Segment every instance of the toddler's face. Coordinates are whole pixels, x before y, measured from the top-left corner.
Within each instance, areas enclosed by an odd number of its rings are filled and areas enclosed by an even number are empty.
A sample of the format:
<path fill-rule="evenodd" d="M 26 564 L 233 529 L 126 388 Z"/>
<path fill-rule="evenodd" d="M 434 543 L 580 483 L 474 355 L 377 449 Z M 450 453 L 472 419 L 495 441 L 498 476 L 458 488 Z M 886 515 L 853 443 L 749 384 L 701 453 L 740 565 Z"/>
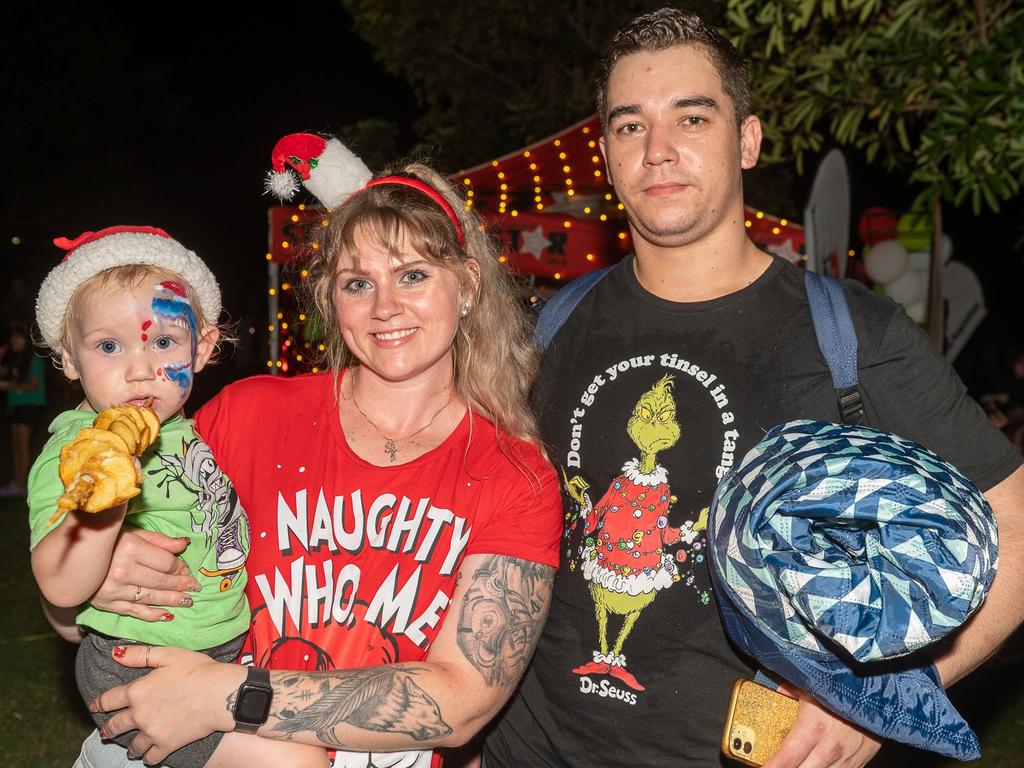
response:
<path fill-rule="evenodd" d="M 69 343 L 63 351 L 64 370 L 70 379 L 80 379 L 89 404 L 97 411 L 116 405 L 128 403 L 141 405 L 153 397 L 152 407 L 162 422 L 179 412 L 191 391 L 194 373 L 202 369 L 208 360 L 216 340 L 216 330 L 197 329 L 195 313 L 180 284 L 146 277 L 141 283 L 133 288 L 115 286 L 82 298 L 69 324 Z"/>

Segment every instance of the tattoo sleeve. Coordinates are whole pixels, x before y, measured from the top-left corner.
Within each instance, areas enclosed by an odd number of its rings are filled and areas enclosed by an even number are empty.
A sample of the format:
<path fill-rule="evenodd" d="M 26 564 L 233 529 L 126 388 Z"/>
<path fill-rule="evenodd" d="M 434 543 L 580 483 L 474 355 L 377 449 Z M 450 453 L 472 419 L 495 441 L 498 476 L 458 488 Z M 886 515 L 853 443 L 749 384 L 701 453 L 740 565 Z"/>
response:
<path fill-rule="evenodd" d="M 345 725 L 372 731 L 405 734 L 417 742 L 445 737 L 453 731 L 444 721 L 437 703 L 414 679 L 423 669 L 407 666 L 400 668 L 381 666 L 316 674 L 276 673 L 274 711 L 271 716 L 279 720 L 271 729 L 290 738 L 303 731 L 313 732 L 321 742 L 339 747 L 346 747 L 335 728 Z"/>
<path fill-rule="evenodd" d="M 468 589 L 462 602 L 458 628 L 458 643 L 463 654 L 480 673 L 488 686 L 513 688 L 523 674 L 535 648 L 549 608 L 554 569 L 548 566 L 506 556 L 492 555 L 472 575 Z"/>

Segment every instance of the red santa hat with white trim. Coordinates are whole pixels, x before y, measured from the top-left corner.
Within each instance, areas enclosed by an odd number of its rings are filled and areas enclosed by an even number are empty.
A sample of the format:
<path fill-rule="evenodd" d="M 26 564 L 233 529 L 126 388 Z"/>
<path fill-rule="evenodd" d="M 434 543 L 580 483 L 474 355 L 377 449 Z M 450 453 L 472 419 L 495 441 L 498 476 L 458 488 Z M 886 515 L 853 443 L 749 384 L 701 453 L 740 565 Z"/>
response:
<path fill-rule="evenodd" d="M 283 137 L 276 144 L 272 152 L 273 170 L 269 172 L 265 184 L 266 190 L 283 201 L 290 200 L 300 188 L 300 183 L 327 208 L 333 208 L 346 200 L 351 194 L 360 189 L 371 179 L 372 174 L 363 161 L 337 139 L 333 137 L 326 138 L 312 133 L 294 133 Z"/>
<path fill-rule="evenodd" d="M 189 284 L 199 301 L 202 311 L 209 323 L 217 322 L 221 312 L 221 293 L 214 275 L 202 260 L 163 230 L 147 226 L 114 226 L 94 232 L 85 232 L 75 239 L 56 238 L 53 244 L 66 251 L 64 258 L 44 279 L 36 300 L 36 322 L 45 343 L 57 353 L 61 348 L 60 330 L 70 301 L 78 287 L 88 279 L 112 267 L 136 264 L 163 268 L 179 276 Z"/>

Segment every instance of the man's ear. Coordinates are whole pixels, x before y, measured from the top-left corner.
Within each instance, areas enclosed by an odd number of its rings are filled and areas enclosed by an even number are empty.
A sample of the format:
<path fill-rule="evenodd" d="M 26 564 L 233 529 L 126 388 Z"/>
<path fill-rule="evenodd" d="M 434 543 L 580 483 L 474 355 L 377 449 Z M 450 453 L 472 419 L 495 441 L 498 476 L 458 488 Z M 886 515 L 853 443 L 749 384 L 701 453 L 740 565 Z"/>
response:
<path fill-rule="evenodd" d="M 71 353 L 67 346 L 62 344 L 61 351 L 61 360 L 63 372 L 67 379 L 74 381 L 81 378 Z"/>
<path fill-rule="evenodd" d="M 602 134 L 599 138 L 598 143 L 604 162 L 607 180 L 610 186 L 614 187 L 614 183 L 611 166 L 608 160 L 606 146 L 605 136 Z"/>
<path fill-rule="evenodd" d="M 758 159 L 763 135 L 761 126 L 758 116 L 750 115 L 743 120 L 740 129 L 741 151 L 741 167 L 746 170 L 755 167 Z"/>
<path fill-rule="evenodd" d="M 220 330 L 215 326 L 208 326 L 202 330 L 197 344 L 196 353 L 193 368 L 194 373 L 202 370 L 209 361 L 215 350 L 220 336 Z"/>

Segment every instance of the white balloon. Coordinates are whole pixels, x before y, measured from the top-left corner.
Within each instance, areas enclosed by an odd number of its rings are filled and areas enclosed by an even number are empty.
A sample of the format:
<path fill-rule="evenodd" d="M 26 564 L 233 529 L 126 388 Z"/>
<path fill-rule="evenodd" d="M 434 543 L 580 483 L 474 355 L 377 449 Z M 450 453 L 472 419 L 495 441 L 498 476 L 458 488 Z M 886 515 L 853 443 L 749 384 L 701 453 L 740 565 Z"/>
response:
<path fill-rule="evenodd" d="M 940 245 L 943 262 L 948 265 L 951 262 L 953 254 L 953 244 L 951 238 L 947 233 L 943 233 L 941 240 L 941 245 Z"/>
<path fill-rule="evenodd" d="M 925 321 L 927 314 L 927 303 L 922 301 L 905 307 L 905 310 L 908 316 L 916 323 L 921 324 Z"/>
<path fill-rule="evenodd" d="M 865 256 L 865 268 L 868 275 L 874 282 L 887 285 L 897 280 L 907 272 L 910 260 L 908 251 L 903 244 L 895 240 L 888 240 L 879 243 L 872 247 Z"/>
<path fill-rule="evenodd" d="M 915 271 L 922 272 L 926 272 L 930 270 L 931 255 L 931 251 L 917 251 L 909 253 L 909 269 Z"/>
<path fill-rule="evenodd" d="M 885 294 L 904 307 L 909 307 L 920 302 L 924 302 L 927 298 L 928 280 L 927 274 L 912 269 L 905 272 L 900 278 L 885 286 Z"/>

